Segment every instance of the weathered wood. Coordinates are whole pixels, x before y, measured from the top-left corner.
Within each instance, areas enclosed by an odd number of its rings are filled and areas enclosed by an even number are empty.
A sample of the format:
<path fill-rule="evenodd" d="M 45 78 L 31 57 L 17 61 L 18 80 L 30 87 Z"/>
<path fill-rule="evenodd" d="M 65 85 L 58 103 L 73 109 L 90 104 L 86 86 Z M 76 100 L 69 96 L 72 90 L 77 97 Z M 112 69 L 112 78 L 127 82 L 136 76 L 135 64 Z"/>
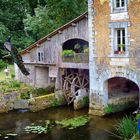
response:
<path fill-rule="evenodd" d="M 58 67 L 61 67 L 63 62 L 62 61 L 62 49 L 63 43 L 67 41 L 68 40 L 76 38 L 77 39 L 81 39 L 87 41 L 88 41 L 88 21 L 86 17 L 80 21 L 76 23 L 75 22 L 71 23 L 71 26 L 70 26 L 64 30 L 61 30 L 61 29 L 56 32 L 58 33 L 54 35 L 50 38 L 49 36 L 46 41 L 42 43 L 37 43 L 36 45 L 37 47 L 29 51 L 32 53 L 28 54 L 29 53 L 24 54 L 24 57 L 27 57 L 30 55 L 30 59 L 27 59 L 25 58 L 25 64 L 28 60 L 28 62 L 36 63 L 35 62 L 47 64 L 57 64 Z M 38 62 L 38 60 L 37 56 L 38 52 L 44 52 L 44 61 L 42 62 Z M 81 63 L 88 63 L 88 57 L 87 60 L 84 60 L 84 57 L 81 58 Z"/>
<path fill-rule="evenodd" d="M 87 75 L 86 76 L 84 72 L 83 74 L 77 73 L 70 73 L 70 74 L 64 77 L 63 91 L 64 93 L 65 98 L 68 104 L 71 104 L 75 99 L 77 95 L 79 90 L 82 89 L 86 89 L 87 91 L 89 87 L 88 86 L 89 83 Z"/>

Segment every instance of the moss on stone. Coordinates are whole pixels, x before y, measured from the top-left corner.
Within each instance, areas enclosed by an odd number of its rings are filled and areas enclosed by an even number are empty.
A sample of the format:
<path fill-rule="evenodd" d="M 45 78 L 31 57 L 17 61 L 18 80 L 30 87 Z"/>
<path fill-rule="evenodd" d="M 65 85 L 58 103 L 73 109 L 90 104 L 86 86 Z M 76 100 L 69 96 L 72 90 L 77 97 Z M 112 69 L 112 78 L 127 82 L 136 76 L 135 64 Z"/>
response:
<path fill-rule="evenodd" d="M 29 100 L 30 110 L 36 112 L 37 111 L 46 109 L 51 107 L 55 107 L 59 106 L 63 104 L 63 100 L 59 99 L 59 100 L 55 97 L 55 93 L 52 93 L 52 94 L 41 96 L 34 98 Z"/>
<path fill-rule="evenodd" d="M 128 101 L 130 102 L 126 102 L 118 104 L 108 104 L 104 109 L 105 113 L 108 114 L 117 112 L 122 111 L 129 108 L 132 108 L 137 106 L 135 102 L 136 101 Z"/>

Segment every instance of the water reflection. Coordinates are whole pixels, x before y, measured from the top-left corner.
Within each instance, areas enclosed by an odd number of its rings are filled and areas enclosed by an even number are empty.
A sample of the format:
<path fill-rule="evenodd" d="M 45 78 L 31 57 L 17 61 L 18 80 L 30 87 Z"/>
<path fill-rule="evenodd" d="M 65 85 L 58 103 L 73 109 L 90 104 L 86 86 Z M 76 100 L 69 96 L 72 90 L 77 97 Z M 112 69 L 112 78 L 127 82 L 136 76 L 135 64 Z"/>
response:
<path fill-rule="evenodd" d="M 58 126 L 54 127 L 49 133 L 45 134 L 38 135 L 36 134 L 27 134 L 24 130 L 24 128 L 32 123 L 43 122 L 46 120 L 61 120 L 66 118 L 70 118 L 82 115 L 84 115 L 88 114 L 88 109 L 86 109 L 78 111 L 74 111 L 72 108 L 68 107 L 64 107 L 60 108 L 56 108 L 43 111 L 36 113 L 27 112 L 23 113 L 15 112 L 11 112 L 7 114 L 1 114 L 0 117 L 0 132 L 5 135 L 7 133 L 14 133 L 18 134 L 18 136 L 8 138 L 11 140 L 48 140 L 46 139 L 53 140 L 118 140 L 115 138 L 110 136 L 110 134 L 105 130 L 110 130 L 110 132 L 114 123 L 117 122 L 120 117 L 121 116 L 117 116 L 103 117 L 91 116 L 91 121 L 87 125 L 73 130 L 69 130 L 61 128 Z"/>

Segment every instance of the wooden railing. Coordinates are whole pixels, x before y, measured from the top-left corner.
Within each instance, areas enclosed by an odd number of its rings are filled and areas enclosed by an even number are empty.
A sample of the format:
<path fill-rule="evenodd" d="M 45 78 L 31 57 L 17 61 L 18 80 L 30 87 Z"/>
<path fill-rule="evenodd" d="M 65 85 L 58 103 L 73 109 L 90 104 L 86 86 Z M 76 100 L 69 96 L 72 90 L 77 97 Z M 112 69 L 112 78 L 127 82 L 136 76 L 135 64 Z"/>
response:
<path fill-rule="evenodd" d="M 88 63 L 89 61 L 89 54 L 87 53 L 75 53 L 74 56 L 63 56 L 62 59 L 63 62 L 78 63 Z"/>

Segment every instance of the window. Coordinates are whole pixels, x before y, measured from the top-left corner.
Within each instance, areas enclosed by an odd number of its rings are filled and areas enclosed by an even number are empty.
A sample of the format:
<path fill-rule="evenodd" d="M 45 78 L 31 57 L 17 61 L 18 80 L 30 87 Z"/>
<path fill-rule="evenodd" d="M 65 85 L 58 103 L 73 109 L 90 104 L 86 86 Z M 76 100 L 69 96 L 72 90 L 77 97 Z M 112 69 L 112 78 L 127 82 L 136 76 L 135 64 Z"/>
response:
<path fill-rule="evenodd" d="M 127 7 L 128 3 L 128 0 L 111 0 L 111 14 L 113 14 L 120 13 L 118 14 L 123 13 L 124 13 L 128 11 L 128 5 Z"/>
<path fill-rule="evenodd" d="M 125 29 L 123 28 L 121 29 L 117 29 L 115 30 L 116 34 L 115 38 L 116 40 L 116 41 L 115 47 L 116 45 L 115 49 L 116 47 L 115 54 L 121 54 L 125 53 L 125 47 L 126 43 L 125 38 Z"/>
<path fill-rule="evenodd" d="M 115 8 L 124 8 L 125 6 L 125 0 L 115 0 Z"/>
<path fill-rule="evenodd" d="M 44 60 L 44 53 L 42 52 L 38 52 L 38 60 L 39 62 L 43 62 Z"/>
<path fill-rule="evenodd" d="M 129 27 L 131 26 L 130 22 L 110 22 L 109 26 L 111 30 L 110 35 L 110 39 L 111 43 L 110 41 L 111 49 L 110 56 L 113 57 L 128 57 L 129 53 L 129 49 L 130 43 L 129 34 L 130 34 L 128 30 L 128 26 Z M 119 54 L 124 54 L 122 55 L 117 55 Z"/>

